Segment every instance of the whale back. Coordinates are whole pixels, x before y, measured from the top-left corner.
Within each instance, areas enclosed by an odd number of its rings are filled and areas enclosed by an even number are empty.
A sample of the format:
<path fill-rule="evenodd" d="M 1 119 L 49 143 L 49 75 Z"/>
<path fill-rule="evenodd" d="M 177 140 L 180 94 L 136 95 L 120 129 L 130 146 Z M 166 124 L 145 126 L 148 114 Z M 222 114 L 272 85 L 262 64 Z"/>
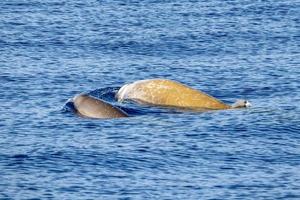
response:
<path fill-rule="evenodd" d="M 73 99 L 74 106 L 77 112 L 80 116 L 92 118 L 116 118 L 125 117 L 129 116 L 126 113 L 119 109 L 113 106 L 112 105 L 101 100 L 85 94 L 80 94 L 76 96 Z"/>
<path fill-rule="evenodd" d="M 182 107 L 186 108 L 215 109 L 228 109 L 231 107 L 215 98 L 200 91 L 196 90 L 178 82 L 169 80 L 161 79 L 151 79 L 149 80 L 145 80 L 137 81 L 133 83 L 125 85 L 118 91 L 117 95 L 118 101 L 127 100 L 132 100 L 141 103 L 147 104 L 151 104 L 163 106 Z"/>

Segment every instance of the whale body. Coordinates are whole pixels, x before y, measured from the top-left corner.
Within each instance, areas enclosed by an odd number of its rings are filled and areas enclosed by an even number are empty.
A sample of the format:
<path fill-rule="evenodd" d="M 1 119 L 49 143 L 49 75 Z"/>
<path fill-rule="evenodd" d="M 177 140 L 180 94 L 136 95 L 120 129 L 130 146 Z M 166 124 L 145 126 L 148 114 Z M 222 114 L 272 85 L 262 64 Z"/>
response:
<path fill-rule="evenodd" d="M 86 94 L 79 94 L 73 98 L 73 101 L 74 107 L 78 115 L 83 117 L 94 118 L 102 119 L 109 118 L 113 118 L 128 117 L 127 113 L 126 113 L 120 109 L 104 101 L 88 95 Z"/>
<path fill-rule="evenodd" d="M 175 81 L 164 79 L 150 79 L 146 80 L 141 80 L 122 86 L 116 95 L 117 101 L 131 100 L 142 104 L 146 104 L 162 106 L 169 106 L 182 108 L 199 109 L 217 109 L 215 110 L 236 108 L 251 106 L 249 102 L 245 100 L 238 100 L 233 106 L 225 104 L 225 103 L 201 91 L 197 90 Z"/>

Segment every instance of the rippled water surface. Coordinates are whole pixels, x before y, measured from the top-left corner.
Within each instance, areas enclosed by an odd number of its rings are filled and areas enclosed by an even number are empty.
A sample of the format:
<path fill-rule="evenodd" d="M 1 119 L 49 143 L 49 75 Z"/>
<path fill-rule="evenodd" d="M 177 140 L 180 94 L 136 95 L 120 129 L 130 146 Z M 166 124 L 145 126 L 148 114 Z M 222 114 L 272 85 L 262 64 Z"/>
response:
<path fill-rule="evenodd" d="M 224 199 L 300 199 L 300 80 L 300 6 L 297 0 L 268 0 L 222 1 L 183 0 L 165 1 L 157 0 L 123 1 L 100 0 L 96 1 L 20 0 L 1 0 L 0 5 L 0 134 L 0 199 Z M 199 113 L 141 106 L 131 103 L 120 104 L 115 101 L 114 94 L 125 83 L 147 78 L 166 78 L 178 81 L 205 92 L 230 104 L 240 97 L 251 101 L 253 107 L 249 109 L 205 112 Z M 121 107 L 130 114 L 130 118 L 107 120 L 92 120 L 78 117 L 64 107 L 66 101 L 81 92 L 87 92 Z"/>

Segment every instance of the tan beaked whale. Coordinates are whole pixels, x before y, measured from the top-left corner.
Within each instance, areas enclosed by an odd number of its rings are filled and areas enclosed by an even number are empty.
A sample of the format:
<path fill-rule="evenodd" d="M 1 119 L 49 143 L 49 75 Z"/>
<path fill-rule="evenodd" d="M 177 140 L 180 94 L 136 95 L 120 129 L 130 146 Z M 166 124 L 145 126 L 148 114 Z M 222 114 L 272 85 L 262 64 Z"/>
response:
<path fill-rule="evenodd" d="M 104 101 L 88 95 L 86 94 L 80 94 L 75 96 L 72 100 L 75 108 L 78 115 L 83 117 L 94 118 L 102 119 L 111 118 L 115 118 L 128 117 L 128 116 L 125 112 L 118 108 Z"/>
<path fill-rule="evenodd" d="M 134 83 L 127 84 L 120 88 L 116 95 L 117 101 L 131 100 L 138 103 L 152 105 L 173 107 L 204 110 L 217 110 L 239 108 L 248 107 L 252 105 L 246 100 L 238 100 L 232 105 L 228 105 L 221 101 L 201 91 L 197 90 L 175 81 L 164 79 L 149 79 L 147 80 L 141 80 L 133 82 Z"/>

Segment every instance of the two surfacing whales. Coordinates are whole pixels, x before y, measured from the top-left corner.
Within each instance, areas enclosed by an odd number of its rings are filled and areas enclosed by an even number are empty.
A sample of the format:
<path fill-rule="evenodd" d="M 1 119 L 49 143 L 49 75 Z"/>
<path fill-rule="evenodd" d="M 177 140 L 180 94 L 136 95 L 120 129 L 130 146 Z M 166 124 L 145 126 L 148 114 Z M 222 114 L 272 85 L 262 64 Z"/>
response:
<path fill-rule="evenodd" d="M 216 110 L 238 108 L 248 107 L 252 104 L 245 100 L 239 100 L 231 106 L 226 104 L 219 100 L 213 97 L 198 90 L 196 90 L 180 83 L 175 81 L 163 79 L 150 79 L 148 80 L 142 80 L 127 84 L 120 88 L 116 96 L 119 101 L 127 100 L 131 100 L 139 103 L 146 104 L 162 106 L 168 106 L 181 108 L 210 110 Z"/>
<path fill-rule="evenodd" d="M 150 79 L 148 80 L 142 80 L 127 84 L 120 88 L 120 89 L 116 95 L 117 101 L 130 100 L 143 104 L 148 104 L 152 105 L 163 106 L 192 109 L 197 110 L 217 110 L 239 108 L 248 107 L 252 104 L 245 100 L 238 100 L 237 102 L 230 106 L 215 98 L 198 90 L 194 89 L 175 81 L 163 79 Z M 96 118 L 114 118 L 129 117 L 126 113 L 120 109 L 104 101 L 88 95 L 86 94 L 80 94 L 72 98 L 77 114 L 83 117 Z"/>
<path fill-rule="evenodd" d="M 86 94 L 80 94 L 75 96 L 72 100 L 77 113 L 79 116 L 91 118 L 103 118 L 101 119 L 110 118 L 115 118 L 128 117 L 128 116 L 125 112 L 118 108 L 102 100 L 93 97 Z"/>

